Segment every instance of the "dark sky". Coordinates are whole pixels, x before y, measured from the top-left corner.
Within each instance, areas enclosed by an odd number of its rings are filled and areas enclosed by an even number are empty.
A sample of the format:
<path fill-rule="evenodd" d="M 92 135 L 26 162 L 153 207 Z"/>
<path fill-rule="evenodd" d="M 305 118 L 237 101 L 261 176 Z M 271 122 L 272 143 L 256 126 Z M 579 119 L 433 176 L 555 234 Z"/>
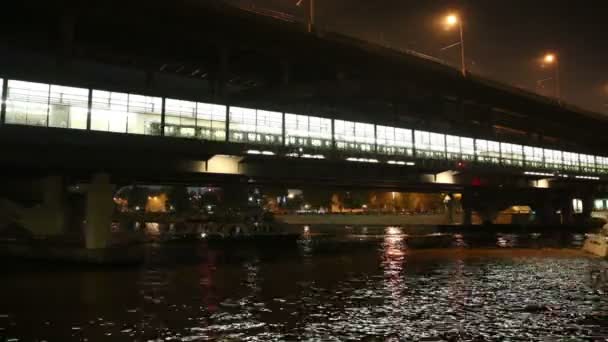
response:
<path fill-rule="evenodd" d="M 465 42 L 468 68 L 475 73 L 546 95 L 553 96 L 555 87 L 551 80 L 543 83 L 544 87 L 537 87 L 537 81 L 554 76 L 553 69 L 541 67 L 540 58 L 548 51 L 556 52 L 560 61 L 561 94 L 563 100 L 587 109 L 608 114 L 608 4 L 608 0 L 551 1 L 545 0 L 463 0 L 457 1 L 437 0 L 315 0 L 318 27 L 343 33 L 394 47 L 412 49 L 444 60 L 455 65 L 460 64 L 458 47 L 441 52 L 442 47 L 458 41 L 457 31 L 448 31 L 441 25 L 440 18 L 451 11 L 457 11 L 465 17 Z M 297 0 L 228 0 L 243 5 L 282 11 L 301 18 L 305 15 L 306 6 L 296 7 Z M 302 0 L 304 6 L 309 0 Z"/>

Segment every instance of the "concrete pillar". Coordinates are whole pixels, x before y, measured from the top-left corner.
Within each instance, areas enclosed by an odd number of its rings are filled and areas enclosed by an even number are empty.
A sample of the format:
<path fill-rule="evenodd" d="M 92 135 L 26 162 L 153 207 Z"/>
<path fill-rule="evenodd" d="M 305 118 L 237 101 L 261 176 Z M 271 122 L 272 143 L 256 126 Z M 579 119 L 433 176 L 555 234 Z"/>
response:
<path fill-rule="evenodd" d="M 564 225 L 572 224 L 574 220 L 572 203 L 572 199 L 568 197 L 562 202 L 560 207 L 561 215 L 561 224 L 566 224 Z"/>
<path fill-rule="evenodd" d="M 462 214 L 463 214 L 462 223 L 463 225 L 467 226 L 472 225 L 472 210 L 471 208 L 463 207 Z"/>
<path fill-rule="evenodd" d="M 591 217 L 594 206 L 594 200 L 592 195 L 590 194 L 586 194 L 582 199 L 583 210 L 582 215 L 584 220 L 588 221 Z"/>
<path fill-rule="evenodd" d="M 94 249 L 105 248 L 109 246 L 110 231 L 112 220 L 112 216 L 114 209 L 113 195 L 114 193 L 114 185 L 110 184 L 110 177 L 106 174 L 101 173 L 93 175 L 92 180 L 88 188 L 86 200 L 85 229 L 85 243 L 87 249 Z"/>
<path fill-rule="evenodd" d="M 455 198 L 454 194 L 449 195 L 450 199 L 446 201 L 446 212 L 447 220 L 448 224 L 454 224 L 455 222 L 455 214 L 457 205 L 457 201 Z"/>
<path fill-rule="evenodd" d="M 42 201 L 41 205 L 30 208 L 23 208 L 19 210 L 19 224 L 36 236 L 55 236 L 64 234 L 66 230 L 67 217 L 64 185 L 62 176 L 48 176 L 42 180 L 41 185 Z"/>

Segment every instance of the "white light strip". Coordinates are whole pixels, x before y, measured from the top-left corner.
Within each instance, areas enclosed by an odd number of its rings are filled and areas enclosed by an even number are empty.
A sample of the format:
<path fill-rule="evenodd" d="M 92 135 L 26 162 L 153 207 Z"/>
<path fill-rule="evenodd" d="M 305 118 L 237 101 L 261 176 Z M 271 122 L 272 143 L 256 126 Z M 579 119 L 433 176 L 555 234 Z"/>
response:
<path fill-rule="evenodd" d="M 401 165 L 414 166 L 415 164 L 414 162 L 396 161 L 394 160 L 390 160 L 386 162 L 392 165 Z"/>
<path fill-rule="evenodd" d="M 325 156 L 320 154 L 314 154 L 316 155 L 308 154 L 304 154 L 300 155 L 297 153 L 288 153 L 290 154 L 286 154 L 286 157 L 296 158 L 313 159 L 325 159 Z"/>
<path fill-rule="evenodd" d="M 601 179 L 599 177 L 591 176 L 575 176 L 576 179 L 580 179 L 593 180 L 597 180 Z"/>
<path fill-rule="evenodd" d="M 541 176 L 552 177 L 555 175 L 551 173 L 533 172 L 531 172 L 527 171 L 523 173 L 526 175 L 537 176 Z"/>
<path fill-rule="evenodd" d="M 271 151 L 267 151 L 251 150 L 247 150 L 246 152 L 247 154 L 256 155 L 263 155 L 274 156 L 275 154 L 275 153 Z"/>
<path fill-rule="evenodd" d="M 359 158 L 358 158 L 351 157 L 346 159 L 347 161 L 356 162 L 374 163 L 378 163 L 379 162 L 377 159 Z"/>
<path fill-rule="evenodd" d="M 325 156 L 323 155 L 318 154 L 318 155 L 303 154 L 301 157 L 303 158 L 310 159 L 325 159 Z"/>

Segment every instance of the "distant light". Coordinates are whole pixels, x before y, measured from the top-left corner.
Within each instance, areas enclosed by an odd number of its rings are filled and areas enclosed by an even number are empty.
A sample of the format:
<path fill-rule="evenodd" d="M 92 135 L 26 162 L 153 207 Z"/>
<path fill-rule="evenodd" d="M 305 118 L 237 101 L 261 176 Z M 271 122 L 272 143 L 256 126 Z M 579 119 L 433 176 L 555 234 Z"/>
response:
<path fill-rule="evenodd" d="M 535 172 L 531 172 L 528 171 L 524 172 L 525 175 L 538 176 L 552 177 L 555 175 L 551 173 Z"/>
<path fill-rule="evenodd" d="M 256 155 L 262 154 L 263 153 L 257 150 L 249 150 L 245 153 L 249 154 Z"/>
<path fill-rule="evenodd" d="M 415 162 L 406 162 L 406 165 L 409 166 L 415 166 L 416 165 Z"/>
<path fill-rule="evenodd" d="M 576 179 L 580 179 L 593 180 L 597 180 L 601 179 L 599 177 L 591 176 L 575 176 Z"/>
<path fill-rule="evenodd" d="M 302 158 L 311 159 L 325 159 L 325 157 L 324 155 L 316 154 L 318 155 L 304 154 L 303 153 Z"/>
<path fill-rule="evenodd" d="M 275 153 L 271 151 L 263 151 L 262 153 L 263 155 L 267 155 L 271 156 L 275 155 Z"/>
<path fill-rule="evenodd" d="M 556 61 L 556 57 L 555 54 L 551 53 L 549 53 L 544 56 L 544 62 L 549 64 L 554 62 Z"/>
<path fill-rule="evenodd" d="M 347 161 L 356 162 L 374 163 L 378 163 L 379 162 L 377 159 L 363 158 L 358 158 L 350 157 L 346 159 Z"/>
<path fill-rule="evenodd" d="M 286 157 L 296 158 L 313 159 L 325 159 L 325 156 L 320 154 L 314 154 L 316 155 L 308 154 L 303 154 L 301 155 L 297 153 L 290 153 L 286 154 Z"/>
<path fill-rule="evenodd" d="M 308 226 L 304 226 L 303 229 L 304 233 L 307 234 L 310 232 L 310 227 Z"/>
<path fill-rule="evenodd" d="M 248 199 L 251 203 L 253 201 L 253 197 L 250 196 Z"/>
<path fill-rule="evenodd" d="M 292 193 L 289 193 L 287 197 L 290 199 L 292 199 L 296 196 Z"/>
<path fill-rule="evenodd" d="M 204 231 L 202 234 L 201 232 L 201 236 L 200 234 L 201 238 L 204 238 L 202 239 L 206 238 L 207 235 Z"/>

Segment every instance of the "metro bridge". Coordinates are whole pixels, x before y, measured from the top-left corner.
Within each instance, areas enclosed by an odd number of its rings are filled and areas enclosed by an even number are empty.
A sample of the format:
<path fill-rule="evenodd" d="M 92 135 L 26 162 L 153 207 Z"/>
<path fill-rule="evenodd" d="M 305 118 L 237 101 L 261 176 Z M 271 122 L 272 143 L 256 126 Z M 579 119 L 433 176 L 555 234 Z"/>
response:
<path fill-rule="evenodd" d="M 457 70 L 416 53 L 397 51 L 329 32 L 307 32 L 301 25 L 274 20 L 210 1 L 139 2 L 91 1 L 84 7 L 72 1 L 48 1 L 43 4 L 12 2 L 2 12 L 12 14 L 0 20 L 0 68 L 2 103 L 0 121 L 0 163 L 5 175 L 2 197 L 12 199 L 24 192 L 9 190 L 16 184 L 38 184 L 36 179 L 45 178 L 38 195 L 47 206 L 61 200 L 65 184 L 89 183 L 90 231 L 101 232 L 107 224 L 100 211 L 111 212 L 112 185 L 136 182 L 172 183 L 313 184 L 464 193 L 469 211 L 482 205 L 500 207 L 508 203 L 544 205 L 543 212 L 572 212 L 571 199 L 583 198 L 585 215 L 590 213 L 594 199 L 605 194 L 608 174 L 607 118 L 469 73 L 465 77 Z"/>

